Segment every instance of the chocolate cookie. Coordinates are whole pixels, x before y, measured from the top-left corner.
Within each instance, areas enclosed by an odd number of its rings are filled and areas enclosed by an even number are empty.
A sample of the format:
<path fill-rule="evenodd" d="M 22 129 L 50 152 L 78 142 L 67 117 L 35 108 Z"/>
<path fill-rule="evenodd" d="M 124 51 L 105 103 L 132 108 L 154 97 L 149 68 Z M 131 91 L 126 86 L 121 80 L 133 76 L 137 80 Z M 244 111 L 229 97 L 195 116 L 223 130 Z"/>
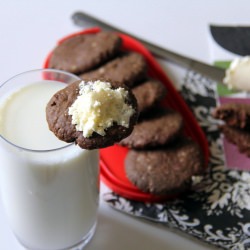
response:
<path fill-rule="evenodd" d="M 56 47 L 52 52 L 51 57 L 49 61 L 49 67 L 53 68 L 67 71 L 72 73 L 79 74 L 95 68 L 109 60 L 115 56 L 118 52 L 122 43 L 121 38 L 117 34 L 109 32 L 100 32 L 95 34 L 88 34 L 78 35 L 67 39 Z"/>
<path fill-rule="evenodd" d="M 94 79 L 104 79 L 109 80 L 115 82 L 119 82 L 124 84 L 130 87 L 143 80 L 146 78 L 146 74 L 147 68 L 146 62 L 143 56 L 139 54 L 134 52 L 129 52 L 131 53 L 126 54 L 111 61 L 110 61 L 101 67 L 93 71 L 80 75 L 81 78 L 85 80 Z"/>
<path fill-rule="evenodd" d="M 121 145 L 126 146 L 130 148 L 139 149 L 152 148 L 157 146 L 161 146 L 171 142 L 178 137 L 181 133 L 183 126 L 183 119 L 181 115 L 177 112 L 173 110 L 169 110 L 161 108 L 157 108 L 159 109 L 153 111 L 150 115 L 144 118 L 139 122 L 136 125 L 131 135 L 124 139 L 120 143 Z"/>
<path fill-rule="evenodd" d="M 125 166 L 126 174 L 129 180 L 142 191 L 158 195 L 169 194 L 173 194 L 184 190 L 190 186 L 191 177 L 195 175 L 200 175 L 203 171 L 204 165 L 204 161 L 202 153 L 198 145 L 190 139 L 183 139 L 168 147 L 151 150 L 131 150 L 129 151 L 125 160 Z"/>
<path fill-rule="evenodd" d="M 145 112 L 152 108 L 162 100 L 166 95 L 167 91 L 165 86 L 160 82 L 156 80 L 149 80 L 137 86 L 132 89 L 132 92 L 136 98 L 138 106 L 138 112 L 141 113 Z"/>
<path fill-rule="evenodd" d="M 79 84 L 83 81 L 76 81 L 65 88 L 57 92 L 51 99 L 47 105 L 46 110 L 46 116 L 49 128 L 58 138 L 66 142 L 74 142 L 82 148 L 87 149 L 93 149 L 106 147 L 112 145 L 117 142 L 129 135 L 132 131 L 135 124 L 137 120 L 137 105 L 136 100 L 130 90 L 126 89 L 126 87 L 122 85 L 119 87 L 125 88 L 128 92 L 125 102 L 133 108 L 134 112 L 129 119 L 129 125 L 128 127 L 120 125 L 114 123 L 109 127 L 105 129 L 105 135 L 101 135 L 95 132 L 89 137 L 84 137 L 82 131 L 78 131 L 75 126 L 72 122 L 72 117 L 69 113 L 69 109 L 78 97 L 80 89 L 79 88 Z M 111 83 L 112 89 L 118 88 L 118 84 Z"/>
<path fill-rule="evenodd" d="M 250 104 L 242 103 L 229 103 L 221 105 L 214 110 L 213 115 L 216 119 L 220 119 L 226 122 L 227 125 L 244 129 L 250 128 Z"/>
<path fill-rule="evenodd" d="M 220 127 L 221 130 L 227 140 L 232 143 L 235 144 L 240 152 L 246 154 L 249 158 L 250 156 L 250 133 L 244 130 L 229 126 L 225 125 L 224 125 Z"/>

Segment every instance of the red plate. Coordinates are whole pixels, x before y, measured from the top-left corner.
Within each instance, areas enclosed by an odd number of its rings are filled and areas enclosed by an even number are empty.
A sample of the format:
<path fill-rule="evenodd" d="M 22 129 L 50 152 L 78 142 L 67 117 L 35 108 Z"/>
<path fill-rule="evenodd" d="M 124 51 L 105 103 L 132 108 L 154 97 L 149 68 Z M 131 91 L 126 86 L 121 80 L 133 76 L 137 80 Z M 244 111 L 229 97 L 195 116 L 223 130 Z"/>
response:
<path fill-rule="evenodd" d="M 168 91 L 167 98 L 163 101 L 162 105 L 172 108 L 181 113 L 185 121 L 184 132 L 186 135 L 194 139 L 200 146 L 203 152 L 205 159 L 204 169 L 207 165 L 209 156 L 209 150 L 207 141 L 204 134 L 192 113 L 165 73 L 149 51 L 140 43 L 136 40 L 126 35 L 118 33 L 118 35 L 123 39 L 123 49 L 127 51 L 136 51 L 144 56 L 148 64 L 148 73 L 151 77 L 159 80 L 165 85 Z M 126 176 L 124 166 L 124 160 L 129 149 L 116 145 L 100 150 L 100 156 L 101 178 L 107 186 L 108 186 L 115 192 L 123 197 L 135 200 L 150 202 L 159 201 L 165 199 L 174 198 L 170 195 L 166 196 L 157 196 L 142 192 L 129 181 Z M 64 42 L 68 38 L 81 34 L 85 34 L 96 33 L 100 31 L 99 27 L 91 29 L 85 30 L 80 32 L 74 33 L 59 40 L 57 44 Z M 48 68 L 48 64 L 51 56 L 51 52 L 47 57 L 44 64 L 44 68 Z"/>

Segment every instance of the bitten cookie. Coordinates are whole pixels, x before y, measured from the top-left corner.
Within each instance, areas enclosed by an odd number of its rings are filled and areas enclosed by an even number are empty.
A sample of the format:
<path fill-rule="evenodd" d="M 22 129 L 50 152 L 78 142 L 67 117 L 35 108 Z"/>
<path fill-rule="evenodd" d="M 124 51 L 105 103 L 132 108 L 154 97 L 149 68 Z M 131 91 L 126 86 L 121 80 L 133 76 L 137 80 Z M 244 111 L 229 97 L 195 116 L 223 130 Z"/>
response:
<path fill-rule="evenodd" d="M 250 156 L 250 133 L 244 130 L 233 127 L 228 126 L 226 125 L 222 125 L 220 128 L 220 129 L 224 135 L 227 140 L 232 143 L 235 144 L 240 152 L 246 154 L 249 158 Z"/>
<path fill-rule="evenodd" d="M 133 131 L 130 136 L 124 139 L 120 142 L 121 145 L 126 146 L 130 148 L 139 149 L 151 148 L 164 145 L 171 142 L 178 137 L 181 133 L 183 126 L 183 119 L 181 115 L 177 112 L 173 110 L 163 109 L 164 108 L 159 108 L 151 112 L 151 114 L 136 124 Z"/>
<path fill-rule="evenodd" d="M 132 92 L 136 98 L 138 106 L 138 111 L 139 113 L 143 113 L 153 108 L 157 104 L 166 96 L 167 92 L 166 87 L 160 82 L 156 80 L 149 80 L 137 86 L 132 89 Z"/>
<path fill-rule="evenodd" d="M 129 180 L 142 191 L 145 192 L 158 195 L 169 194 L 173 194 L 177 192 L 183 191 L 189 187 L 192 176 L 202 174 L 204 166 L 204 161 L 202 153 L 198 145 L 190 139 L 183 139 L 168 147 L 151 150 L 142 150 L 138 151 L 134 150 L 129 151 L 125 160 L 125 166 L 126 174 Z"/>
<path fill-rule="evenodd" d="M 227 125 L 240 128 L 242 129 L 246 129 L 246 128 L 250 129 L 250 104 L 242 103 L 228 103 L 220 106 L 215 109 L 213 113 L 214 118 L 219 119 L 225 121 Z"/>
<path fill-rule="evenodd" d="M 146 77 L 147 65 L 145 60 L 143 56 L 139 54 L 134 52 L 130 52 L 107 63 L 101 67 L 93 71 L 80 75 L 81 78 L 85 80 L 94 79 L 104 79 L 109 80 L 115 82 L 119 82 L 131 87 L 137 83 L 145 79 Z"/>
<path fill-rule="evenodd" d="M 66 142 L 74 142 L 84 149 L 93 149 L 106 147 L 114 144 L 129 135 L 132 131 L 137 119 L 137 105 L 136 100 L 132 93 L 123 85 L 114 84 L 109 82 L 97 81 L 90 82 L 76 81 L 65 88 L 57 92 L 51 99 L 47 105 L 46 110 L 46 116 L 49 128 L 58 138 Z"/>
<path fill-rule="evenodd" d="M 49 67 L 52 68 L 63 70 L 73 73 L 78 74 L 91 70 L 111 59 L 117 54 L 121 46 L 122 42 L 121 38 L 117 34 L 105 31 L 94 34 L 88 34 L 78 35 L 67 39 L 57 46 L 52 52 L 51 57 L 49 61 Z"/>

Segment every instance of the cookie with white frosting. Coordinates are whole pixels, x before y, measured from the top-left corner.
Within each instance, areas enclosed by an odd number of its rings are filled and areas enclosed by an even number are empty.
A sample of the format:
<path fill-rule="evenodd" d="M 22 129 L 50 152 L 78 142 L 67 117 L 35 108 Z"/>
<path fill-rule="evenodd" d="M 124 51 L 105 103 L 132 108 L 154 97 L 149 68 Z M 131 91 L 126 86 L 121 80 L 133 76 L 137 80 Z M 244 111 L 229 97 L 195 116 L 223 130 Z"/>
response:
<path fill-rule="evenodd" d="M 66 142 L 74 142 L 84 149 L 93 149 L 106 147 L 118 142 L 129 135 L 132 131 L 137 119 L 137 102 L 131 91 L 124 86 L 120 84 L 97 80 L 87 82 L 81 81 L 77 81 L 69 85 L 65 88 L 57 92 L 51 99 L 47 105 L 46 110 L 46 116 L 49 128 L 58 138 Z"/>

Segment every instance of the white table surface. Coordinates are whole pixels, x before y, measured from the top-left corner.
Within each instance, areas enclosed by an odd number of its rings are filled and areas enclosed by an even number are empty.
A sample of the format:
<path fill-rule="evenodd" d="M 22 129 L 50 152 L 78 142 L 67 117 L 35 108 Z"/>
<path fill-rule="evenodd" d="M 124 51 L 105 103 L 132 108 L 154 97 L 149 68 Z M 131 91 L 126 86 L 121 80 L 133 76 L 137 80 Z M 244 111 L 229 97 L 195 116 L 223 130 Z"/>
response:
<path fill-rule="evenodd" d="M 41 68 L 45 57 L 50 50 L 54 47 L 57 40 L 66 35 L 79 30 L 79 27 L 74 26 L 70 18 L 74 11 L 82 10 L 114 24 L 123 29 L 164 47 L 209 63 L 209 52 L 207 38 L 209 23 L 220 24 L 250 24 L 249 10 L 250 2 L 246 0 L 213 0 L 207 1 L 191 0 L 187 1 L 175 0 L 128 0 L 124 1 L 110 0 L 103 1 L 93 0 L 74 0 L 70 1 L 62 0 L 41 1 L 21 0 L 0 0 L 0 83 L 17 74 L 27 70 Z M 113 210 L 101 200 L 99 215 L 99 222 L 95 236 L 86 249 L 91 250 L 135 250 L 142 249 L 146 250 L 179 249 L 215 249 L 210 246 L 202 243 L 186 235 L 146 221 L 133 218 Z M 7 224 L 1 201 L 0 202 L 0 250 L 18 250 L 22 249 L 13 236 Z M 107 188 L 102 184 L 101 193 Z"/>

